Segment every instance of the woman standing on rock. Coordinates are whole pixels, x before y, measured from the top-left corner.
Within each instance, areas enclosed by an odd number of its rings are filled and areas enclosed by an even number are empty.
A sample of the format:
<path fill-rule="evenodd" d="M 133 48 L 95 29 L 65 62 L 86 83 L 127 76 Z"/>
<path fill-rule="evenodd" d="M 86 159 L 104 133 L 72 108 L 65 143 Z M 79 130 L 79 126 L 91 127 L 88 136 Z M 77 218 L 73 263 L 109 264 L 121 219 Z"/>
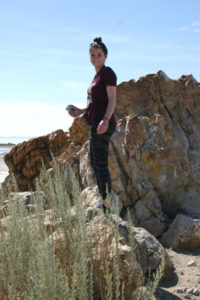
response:
<path fill-rule="evenodd" d="M 116 123 L 114 115 L 114 112 L 116 104 L 116 91 L 117 77 L 111 68 L 105 66 L 105 62 L 108 52 L 106 47 L 101 38 L 95 38 L 91 44 L 89 49 L 90 59 L 91 62 L 95 68 L 96 72 L 91 84 L 87 91 L 88 95 L 88 104 L 86 109 L 80 109 L 73 105 L 69 105 L 69 114 L 73 117 L 77 117 L 84 113 L 90 127 L 90 161 L 95 173 L 100 194 L 102 198 L 101 203 L 105 212 L 108 203 L 106 201 L 106 191 L 108 187 L 109 194 L 111 191 L 111 180 L 108 165 L 109 141 L 116 128 Z"/>

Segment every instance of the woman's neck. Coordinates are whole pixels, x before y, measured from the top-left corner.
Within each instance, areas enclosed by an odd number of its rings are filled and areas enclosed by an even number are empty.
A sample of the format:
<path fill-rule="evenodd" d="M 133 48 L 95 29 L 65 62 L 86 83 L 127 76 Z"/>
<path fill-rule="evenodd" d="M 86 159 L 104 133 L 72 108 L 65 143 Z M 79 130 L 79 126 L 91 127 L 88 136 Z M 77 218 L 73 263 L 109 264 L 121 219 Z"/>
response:
<path fill-rule="evenodd" d="M 104 65 L 100 66 L 99 68 L 95 68 L 97 74 L 104 66 Z"/>

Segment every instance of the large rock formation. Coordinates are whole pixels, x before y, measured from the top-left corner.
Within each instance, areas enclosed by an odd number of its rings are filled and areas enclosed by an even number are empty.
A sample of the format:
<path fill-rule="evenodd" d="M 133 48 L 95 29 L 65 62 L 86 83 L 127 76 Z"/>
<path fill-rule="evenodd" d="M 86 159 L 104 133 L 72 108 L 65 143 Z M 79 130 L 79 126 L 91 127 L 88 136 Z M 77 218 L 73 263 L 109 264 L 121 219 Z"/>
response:
<path fill-rule="evenodd" d="M 179 213 L 200 219 L 200 94 L 200 84 L 190 75 L 174 80 L 169 79 L 161 70 L 158 73 L 145 76 L 136 81 L 123 82 L 117 88 L 117 105 L 116 109 L 117 129 L 111 140 L 109 162 L 114 190 L 124 207 L 129 207 L 133 223 L 137 226 L 141 226 L 159 238 L 167 228 L 170 221 Z M 81 188 L 94 187 L 96 183 L 89 161 L 88 152 L 88 145 L 89 129 L 82 117 L 75 119 L 72 126 L 67 134 L 59 132 L 64 138 L 61 143 L 57 142 L 58 152 L 52 151 L 58 157 L 64 168 L 66 162 L 70 163 L 75 172 L 79 177 Z M 21 190 L 34 189 L 34 179 L 38 176 L 41 165 L 41 156 L 49 168 L 51 145 L 43 141 L 43 137 L 15 147 L 6 155 L 5 159 L 10 171 L 14 173 Z M 45 151 L 46 161 L 42 155 Z M 37 159 L 31 159 L 35 156 L 35 152 Z M 48 136 L 44 139 L 49 141 Z M 42 149 L 41 153 L 38 149 Z"/>
<path fill-rule="evenodd" d="M 162 71 L 156 74 L 148 75 L 139 79 L 137 82 L 131 81 L 119 85 L 117 93 L 118 97 L 117 102 L 117 113 L 119 118 L 117 131 L 113 138 L 113 154 L 111 160 L 113 183 L 114 188 L 124 205 L 131 205 L 146 198 L 151 199 L 157 203 L 159 199 L 162 205 L 164 212 L 173 217 L 176 213 L 180 211 L 193 216 L 200 217 L 200 187 L 199 183 L 200 165 L 200 84 L 191 76 L 183 76 L 177 80 L 170 80 Z M 155 207 L 159 207 L 158 203 Z"/>
<path fill-rule="evenodd" d="M 200 157 L 200 84 L 191 76 L 183 76 L 177 80 L 171 80 L 162 72 L 141 78 L 136 82 L 132 80 L 119 85 L 117 91 L 117 103 L 116 114 L 118 119 L 116 132 L 113 137 L 110 149 L 110 166 L 114 191 L 116 192 L 124 206 L 131 206 L 131 213 L 135 225 L 144 227 L 156 236 L 160 236 L 165 229 L 169 221 L 166 215 L 170 218 L 174 218 L 177 213 L 184 213 L 193 217 L 200 218 L 200 187 L 199 183 Z M 88 145 L 86 142 L 78 153 L 81 181 L 84 186 L 95 184 L 88 158 Z"/>
<path fill-rule="evenodd" d="M 9 169 L 9 173 L 14 174 L 17 183 L 21 191 L 32 190 L 35 188 L 35 180 L 40 173 L 43 163 L 47 169 L 51 167 L 52 155 L 59 156 L 62 152 L 66 150 L 70 143 L 69 135 L 62 130 L 58 130 L 48 135 L 28 140 L 13 147 L 9 153 L 5 155 L 4 159 Z"/>

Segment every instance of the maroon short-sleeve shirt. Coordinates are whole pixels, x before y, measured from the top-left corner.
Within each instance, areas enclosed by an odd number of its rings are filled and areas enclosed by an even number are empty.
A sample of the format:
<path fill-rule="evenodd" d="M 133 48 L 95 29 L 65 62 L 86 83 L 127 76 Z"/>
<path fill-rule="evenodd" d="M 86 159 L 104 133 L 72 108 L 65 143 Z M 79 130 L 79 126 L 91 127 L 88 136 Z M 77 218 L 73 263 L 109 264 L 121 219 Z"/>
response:
<path fill-rule="evenodd" d="M 91 124 L 93 120 L 99 119 L 103 118 L 106 112 L 107 107 L 108 103 L 108 98 L 106 90 L 106 86 L 116 86 L 117 84 L 117 79 L 116 75 L 113 70 L 109 67 L 104 66 L 99 70 L 101 71 L 97 72 L 93 79 L 91 84 L 87 91 L 88 97 L 87 115 L 88 123 Z M 113 114 L 110 120 L 112 124 L 116 125 L 114 114 Z"/>

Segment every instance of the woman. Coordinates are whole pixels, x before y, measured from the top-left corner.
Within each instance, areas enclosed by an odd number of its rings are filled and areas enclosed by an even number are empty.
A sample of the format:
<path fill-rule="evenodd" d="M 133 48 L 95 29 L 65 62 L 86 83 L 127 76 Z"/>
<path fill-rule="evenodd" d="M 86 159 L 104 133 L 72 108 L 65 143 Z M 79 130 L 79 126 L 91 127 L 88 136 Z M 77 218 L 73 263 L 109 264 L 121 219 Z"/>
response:
<path fill-rule="evenodd" d="M 88 104 L 86 109 L 80 109 L 73 105 L 71 105 L 72 111 L 68 113 L 73 117 L 77 117 L 84 113 L 87 120 L 91 128 L 90 133 L 90 161 L 95 173 L 100 194 L 102 198 L 101 203 L 105 212 L 108 205 L 106 198 L 106 191 L 111 192 L 111 180 L 108 165 L 109 141 L 116 128 L 116 123 L 114 115 L 115 105 L 116 107 L 116 91 L 117 77 L 111 68 L 105 66 L 105 62 L 108 52 L 105 45 L 100 38 L 95 38 L 91 44 L 89 50 L 90 56 L 90 60 L 94 67 L 95 67 L 96 73 L 90 86 L 87 91 L 88 95 Z"/>

